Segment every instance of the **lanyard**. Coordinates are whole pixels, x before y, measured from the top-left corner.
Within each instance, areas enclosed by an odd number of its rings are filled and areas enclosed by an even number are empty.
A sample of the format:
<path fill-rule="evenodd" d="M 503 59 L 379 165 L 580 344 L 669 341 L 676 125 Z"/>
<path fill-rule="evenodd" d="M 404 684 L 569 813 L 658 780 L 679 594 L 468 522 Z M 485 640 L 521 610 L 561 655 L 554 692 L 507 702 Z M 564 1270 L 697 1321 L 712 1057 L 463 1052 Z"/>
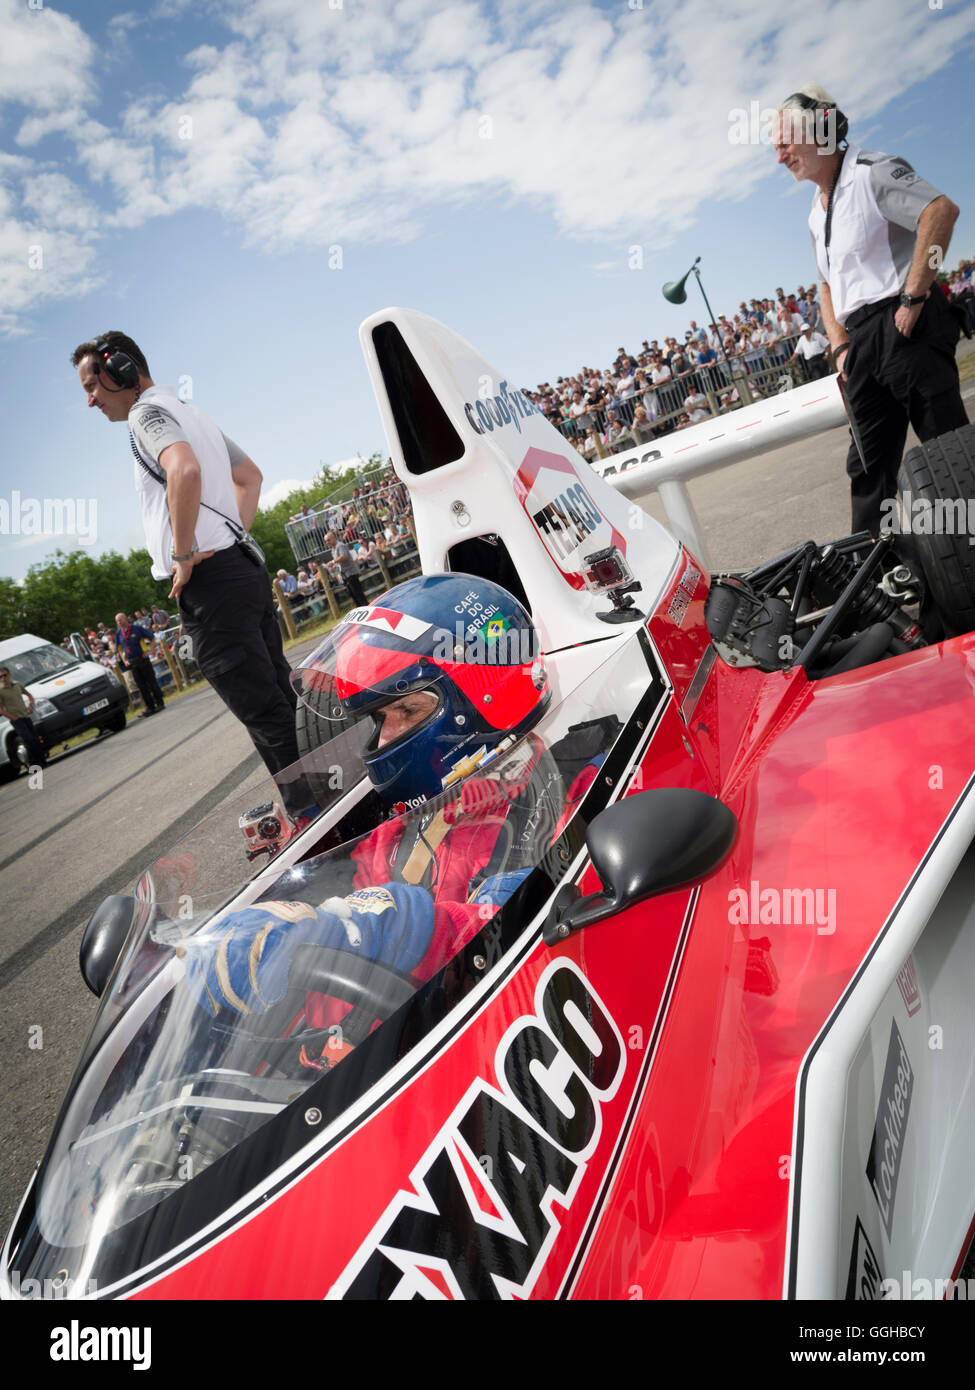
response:
<path fill-rule="evenodd" d="M 825 233 L 825 250 L 827 265 L 829 267 L 829 249 L 830 243 L 834 200 L 846 152 L 845 148 L 841 151 L 841 155 L 830 191 L 826 210 Z"/>

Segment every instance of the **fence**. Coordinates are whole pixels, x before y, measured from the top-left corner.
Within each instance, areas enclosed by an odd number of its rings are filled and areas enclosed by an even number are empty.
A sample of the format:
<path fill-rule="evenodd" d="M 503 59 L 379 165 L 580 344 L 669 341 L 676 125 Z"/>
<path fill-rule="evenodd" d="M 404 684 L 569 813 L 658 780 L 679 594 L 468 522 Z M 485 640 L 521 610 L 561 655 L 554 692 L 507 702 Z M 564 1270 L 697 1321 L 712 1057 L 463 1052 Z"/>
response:
<path fill-rule="evenodd" d="M 338 618 L 343 607 L 355 606 L 352 597 L 338 572 L 323 562 L 319 565 L 318 585 L 304 594 L 285 595 L 278 579 L 272 581 L 279 617 L 287 636 L 297 637 L 299 628 L 321 619 L 329 610 L 334 618 Z M 411 534 L 401 543 L 383 550 L 377 548 L 371 556 L 359 562 L 359 576 L 366 598 L 370 600 L 420 571 L 419 554 Z"/>
<path fill-rule="evenodd" d="M 654 490 L 659 494 L 671 532 L 710 568 L 707 546 L 687 486 L 695 478 L 845 423 L 847 419 L 836 376 L 827 376 L 768 399 L 760 398 L 736 412 L 724 412 L 721 420 L 708 419 L 685 430 L 675 431 L 649 445 L 638 445 L 608 461 L 595 462 L 592 467 L 623 495 L 638 501 Z"/>
<path fill-rule="evenodd" d="M 397 481 L 385 486 L 351 484 L 353 495 L 345 499 L 336 494 L 286 523 L 285 530 L 297 564 L 301 565 L 310 560 L 321 562 L 330 558 L 330 548 L 324 539 L 331 530 L 348 542 L 361 541 L 367 544 L 381 535 L 388 529 L 393 533 L 393 543 L 404 543 L 412 538 L 412 515 L 407 488 Z"/>
<path fill-rule="evenodd" d="M 592 409 L 571 420 L 555 422 L 564 436 L 588 459 L 605 457 L 640 445 L 689 425 L 789 390 L 834 370 L 831 357 L 820 367 L 810 368 L 802 357 L 789 363 L 800 335 L 793 335 L 767 347 L 757 348 L 682 374 L 677 381 L 650 386 L 626 399 L 613 409 Z M 635 410 L 642 404 L 647 411 L 647 420 L 642 426 L 634 424 Z"/>

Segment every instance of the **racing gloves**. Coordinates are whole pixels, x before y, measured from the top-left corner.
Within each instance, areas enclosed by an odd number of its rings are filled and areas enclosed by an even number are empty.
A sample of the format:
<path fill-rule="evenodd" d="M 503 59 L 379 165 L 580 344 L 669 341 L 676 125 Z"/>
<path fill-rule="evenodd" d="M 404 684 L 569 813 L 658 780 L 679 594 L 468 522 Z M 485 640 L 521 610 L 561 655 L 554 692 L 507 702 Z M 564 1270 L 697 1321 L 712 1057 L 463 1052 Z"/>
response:
<path fill-rule="evenodd" d="M 184 941 L 177 950 L 185 960 L 187 985 L 199 1005 L 214 1017 L 225 1006 L 241 1013 L 262 1013 L 283 998 L 289 987 L 300 987 L 302 981 L 289 979 L 292 955 L 299 945 L 316 945 L 346 951 L 410 973 L 424 956 L 433 933 L 434 909 L 430 894 L 420 886 L 391 883 L 356 891 L 344 898 L 331 898 L 318 907 L 302 902 L 262 902 L 210 924 L 203 932 Z"/>

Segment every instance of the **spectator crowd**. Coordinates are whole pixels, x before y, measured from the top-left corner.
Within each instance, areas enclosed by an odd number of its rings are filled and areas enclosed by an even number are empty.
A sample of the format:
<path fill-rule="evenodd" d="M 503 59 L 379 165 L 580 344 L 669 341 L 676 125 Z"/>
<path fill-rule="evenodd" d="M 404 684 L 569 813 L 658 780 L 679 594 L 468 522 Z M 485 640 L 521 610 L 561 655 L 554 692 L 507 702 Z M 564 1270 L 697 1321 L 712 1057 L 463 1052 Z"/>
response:
<path fill-rule="evenodd" d="M 334 585 L 341 583 L 342 569 L 334 554 L 335 543 L 328 540 L 330 534 L 346 546 L 359 564 L 374 565 L 377 553 L 391 559 L 412 543 L 411 506 L 407 489 L 396 477 L 390 465 L 380 476 L 364 480 L 353 488 L 351 496 L 345 500 L 330 500 L 314 509 L 305 504 L 290 519 L 287 528 L 293 552 L 305 565 L 296 576 L 287 576 L 296 588 L 284 590 L 292 598 L 305 582 L 309 595 L 320 590 L 319 566 L 323 565 Z M 327 553 L 331 558 L 322 560 Z"/>
<path fill-rule="evenodd" d="M 743 380 L 773 373 L 776 390 L 783 371 L 795 360 L 802 380 L 823 373 L 814 353 L 810 359 L 796 350 L 804 328 L 813 333 L 821 330 L 820 306 L 814 288 L 798 287 L 794 295 L 778 288 L 775 298 L 743 300 L 730 319 L 724 313 L 706 327 L 691 319 L 681 338 L 644 339 L 637 354 L 620 347 L 613 364 L 600 370 L 583 366 L 575 374 L 539 384 L 528 396 L 590 462 L 600 452 L 619 452 L 710 417 L 713 399 L 719 411 L 731 410 L 746 401 Z"/>
<path fill-rule="evenodd" d="M 637 354 L 620 347 L 612 365 L 600 369 L 583 366 L 575 373 L 525 391 L 539 409 L 590 462 L 599 455 L 634 448 L 654 438 L 740 406 L 755 394 L 772 394 L 780 388 L 826 375 L 833 369 L 815 287 L 798 286 L 792 295 L 778 287 L 775 298 L 742 300 L 732 317 L 722 314 L 706 327 L 691 319 L 681 338 L 644 339 Z M 961 261 L 958 270 L 942 278 L 941 290 L 953 305 L 962 332 L 975 332 L 975 299 L 972 261 Z"/>
<path fill-rule="evenodd" d="M 828 375 L 834 368 L 815 286 L 799 286 L 792 294 L 779 287 L 773 297 L 743 299 L 730 317 L 723 313 L 707 327 L 691 318 L 682 338 L 644 339 L 639 352 L 631 353 L 621 346 L 612 364 L 601 369 L 584 366 L 574 373 L 523 391 L 588 461 L 647 443 L 654 438 L 739 407 L 758 395 Z M 408 493 L 389 465 L 380 476 L 362 481 L 345 500 L 328 500 L 314 508 L 304 504 L 287 525 L 293 551 L 302 566 L 294 576 L 284 573 L 285 591 L 293 601 L 312 597 L 321 590 L 319 565 L 323 565 L 334 585 L 342 583 L 342 568 L 331 552 L 328 536 L 333 532 L 362 567 L 374 564 L 377 552 L 392 556 L 411 543 L 411 507 Z M 942 275 L 937 282 L 952 306 L 962 332 L 975 335 L 975 261 L 962 260 L 956 271 Z"/>

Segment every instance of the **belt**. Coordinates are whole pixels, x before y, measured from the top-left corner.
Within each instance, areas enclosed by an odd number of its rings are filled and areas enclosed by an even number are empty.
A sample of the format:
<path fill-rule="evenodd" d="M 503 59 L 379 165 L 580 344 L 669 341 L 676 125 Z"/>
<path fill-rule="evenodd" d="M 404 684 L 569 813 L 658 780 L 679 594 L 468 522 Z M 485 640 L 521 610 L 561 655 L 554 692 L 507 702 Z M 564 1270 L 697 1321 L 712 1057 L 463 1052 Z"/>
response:
<path fill-rule="evenodd" d="M 849 315 L 843 327 L 850 328 L 856 328 L 873 316 L 888 307 L 899 303 L 899 295 L 895 295 L 874 303 L 862 306 Z"/>

